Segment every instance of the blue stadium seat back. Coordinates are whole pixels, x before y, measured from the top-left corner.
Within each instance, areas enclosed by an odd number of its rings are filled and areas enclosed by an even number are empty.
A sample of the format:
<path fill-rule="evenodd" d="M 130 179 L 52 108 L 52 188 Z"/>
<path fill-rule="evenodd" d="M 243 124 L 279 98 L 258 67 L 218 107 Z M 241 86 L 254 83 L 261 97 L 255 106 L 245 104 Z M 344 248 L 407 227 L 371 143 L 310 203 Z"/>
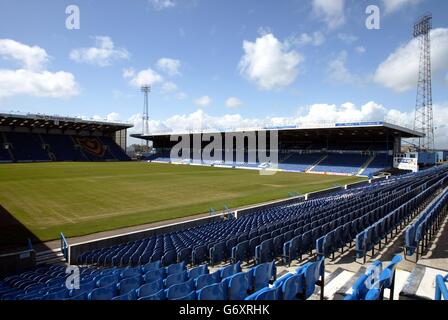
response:
<path fill-rule="evenodd" d="M 193 279 L 191 279 L 183 283 L 174 285 L 169 287 L 166 291 L 166 297 L 169 301 L 170 300 L 181 298 L 186 296 L 191 293 L 194 289 L 194 283 Z"/>
<path fill-rule="evenodd" d="M 308 299 L 313 293 L 314 295 L 315 288 L 317 283 L 322 276 L 324 271 L 324 257 L 320 258 L 315 262 L 309 264 L 305 267 L 303 268 L 303 272 L 305 283 L 305 299 Z"/>
<path fill-rule="evenodd" d="M 240 273 L 242 269 L 241 268 L 241 263 L 240 261 L 236 262 L 238 263 L 232 264 L 221 269 L 220 270 L 220 278 L 223 279 L 228 277 L 237 273 Z"/>
<path fill-rule="evenodd" d="M 270 282 L 274 279 L 274 276 L 276 272 L 276 268 L 274 260 L 273 262 L 269 263 L 264 263 L 260 265 L 253 267 L 253 290 L 257 291 L 262 289 L 263 288 L 268 286 Z"/>
<path fill-rule="evenodd" d="M 164 280 L 165 284 L 165 288 L 169 288 L 170 286 L 182 283 L 187 281 L 188 279 L 188 273 L 185 269 L 185 271 L 175 274 L 170 275 Z"/>
<path fill-rule="evenodd" d="M 136 277 L 141 276 L 140 268 L 125 268 L 120 274 L 121 279 L 131 278 L 135 278 Z"/>
<path fill-rule="evenodd" d="M 152 295 L 144 297 L 139 298 L 138 300 L 166 300 L 166 294 L 164 289 L 163 289 L 158 292 Z"/>
<path fill-rule="evenodd" d="M 207 286 L 215 284 L 220 282 L 221 280 L 221 276 L 220 278 L 219 272 L 216 272 L 212 274 L 205 274 L 198 277 L 195 281 L 196 285 L 195 285 L 197 290 L 199 290 Z"/>
<path fill-rule="evenodd" d="M 380 300 L 381 290 L 376 288 L 373 288 L 369 290 L 365 296 L 365 298 L 364 300 Z"/>
<path fill-rule="evenodd" d="M 106 276 L 102 276 L 97 280 L 96 287 L 104 287 L 112 285 L 112 284 L 115 285 L 117 284 L 119 280 L 119 276 L 115 275 L 110 275 Z"/>
<path fill-rule="evenodd" d="M 218 264 L 226 259 L 226 254 L 227 246 L 226 242 L 220 242 L 215 244 L 209 249 L 210 263 L 213 265 Z"/>
<path fill-rule="evenodd" d="M 163 255 L 161 259 L 162 266 L 166 267 L 175 264 L 177 261 L 177 254 L 176 250 L 170 250 Z"/>
<path fill-rule="evenodd" d="M 265 287 L 258 291 L 257 291 L 250 295 L 245 298 L 245 300 L 249 300 L 268 301 L 279 300 L 281 295 L 280 290 L 281 292 L 281 287 L 277 288 L 273 287 L 274 288 Z"/>
<path fill-rule="evenodd" d="M 72 289 L 70 292 L 70 296 L 73 297 L 82 294 L 82 293 L 89 292 L 97 288 L 97 281 L 93 280 L 92 281 L 86 282 L 81 282 L 79 288 L 80 289 Z"/>
<path fill-rule="evenodd" d="M 171 300 L 178 300 L 193 301 L 197 300 L 197 295 L 196 291 L 191 291 L 190 293 L 184 296 L 179 298 L 173 299 Z"/>
<path fill-rule="evenodd" d="M 278 256 L 282 254 L 283 245 L 285 241 L 284 240 L 284 236 L 282 233 L 281 235 L 277 235 L 274 239 L 273 237 L 273 245 L 274 253 L 277 257 Z"/>
<path fill-rule="evenodd" d="M 136 276 L 138 277 L 130 278 L 126 278 L 120 281 L 117 285 L 118 295 L 123 295 L 135 290 L 139 288 L 141 284 L 142 280 L 141 281 L 141 276 Z"/>
<path fill-rule="evenodd" d="M 197 296 L 198 300 L 228 300 L 227 290 L 227 286 L 222 282 L 219 283 L 207 286 L 204 287 L 197 291 Z"/>
<path fill-rule="evenodd" d="M 192 261 L 192 248 L 185 248 L 181 249 L 177 256 L 178 263 L 179 262 L 184 262 L 187 264 L 191 263 Z"/>
<path fill-rule="evenodd" d="M 229 300 L 243 300 L 247 297 L 249 292 L 251 288 L 252 272 L 248 271 L 249 272 L 241 272 L 233 275 L 223 280 L 223 282 L 227 282 L 228 286 Z"/>
<path fill-rule="evenodd" d="M 324 245 L 326 236 L 323 236 L 316 240 L 316 253 L 319 255 L 326 255 Z"/>
<path fill-rule="evenodd" d="M 403 259 L 401 255 L 395 255 L 392 260 L 390 264 L 387 267 L 383 269 L 380 275 L 380 285 L 384 288 L 388 288 L 392 287 L 394 274 L 397 266 Z"/>
<path fill-rule="evenodd" d="M 156 261 L 154 262 L 150 262 L 142 266 L 141 269 L 143 274 L 147 273 L 149 271 L 153 270 L 157 270 L 161 268 L 161 261 Z"/>
<path fill-rule="evenodd" d="M 165 277 L 165 270 L 166 269 L 162 268 L 160 269 L 149 271 L 143 275 L 143 281 L 146 283 L 151 283 L 158 280 L 166 278 Z"/>
<path fill-rule="evenodd" d="M 302 235 L 301 248 L 300 248 L 302 253 L 305 253 L 310 251 L 312 243 L 312 231 L 307 231 Z"/>
<path fill-rule="evenodd" d="M 88 300 L 89 292 L 83 292 L 83 293 L 75 295 L 76 296 L 72 296 L 71 295 L 70 300 L 75 300 L 84 301 Z"/>
<path fill-rule="evenodd" d="M 294 273 L 286 273 L 286 274 L 275 280 L 273 284 L 273 287 L 277 288 L 281 288 L 283 284 L 286 280 L 294 275 Z"/>
<path fill-rule="evenodd" d="M 365 244 L 365 240 L 366 232 L 362 232 L 356 235 L 356 248 L 355 246 L 356 253 L 356 258 L 361 258 L 364 256 L 366 249 Z"/>
<path fill-rule="evenodd" d="M 166 274 L 167 276 L 175 274 L 182 272 L 186 270 L 186 266 L 184 262 L 179 262 L 181 263 L 172 264 L 166 267 Z"/>
<path fill-rule="evenodd" d="M 62 300 L 67 298 L 70 297 L 69 292 L 69 290 L 65 289 L 63 289 L 57 292 L 49 293 L 48 293 L 41 298 L 44 300 Z"/>
<path fill-rule="evenodd" d="M 206 264 L 188 270 L 188 275 L 189 279 L 195 279 L 202 275 L 210 273 L 209 272 L 208 265 Z"/>
<path fill-rule="evenodd" d="M 137 289 L 136 293 L 139 298 L 142 297 L 149 296 L 155 294 L 164 288 L 164 283 L 162 279 L 160 279 L 153 282 L 144 284 Z"/>
<path fill-rule="evenodd" d="M 291 274 L 283 280 L 281 287 L 281 296 L 282 300 L 302 300 L 305 293 L 305 284 L 303 272 L 298 274 Z"/>
<path fill-rule="evenodd" d="M 134 300 L 133 297 L 132 293 L 130 292 L 131 293 L 122 294 L 124 295 L 117 296 L 111 299 L 111 300 L 126 301 Z"/>
<path fill-rule="evenodd" d="M 207 260 L 208 258 L 207 246 L 205 245 L 201 245 L 203 246 L 199 246 L 193 249 L 192 254 L 192 263 L 195 265 L 199 265 Z"/>
<path fill-rule="evenodd" d="M 114 297 L 116 296 L 116 286 L 113 284 L 108 286 L 95 289 L 90 293 L 89 292 L 88 299 L 91 300 L 110 300 Z"/>
<path fill-rule="evenodd" d="M 437 275 L 436 277 L 435 284 L 436 288 L 435 293 L 435 300 L 437 301 L 444 300 L 448 301 L 448 289 L 446 283 L 448 280 L 448 275 L 444 277 L 441 275 Z"/>
<path fill-rule="evenodd" d="M 286 242 L 291 240 L 294 236 L 294 231 L 292 230 L 288 231 L 284 234 L 284 241 Z"/>
<path fill-rule="evenodd" d="M 251 243 L 247 240 L 244 241 L 239 243 L 234 247 L 232 249 L 232 256 L 231 254 L 232 261 L 243 261 L 248 259 L 249 257 L 249 243 Z"/>

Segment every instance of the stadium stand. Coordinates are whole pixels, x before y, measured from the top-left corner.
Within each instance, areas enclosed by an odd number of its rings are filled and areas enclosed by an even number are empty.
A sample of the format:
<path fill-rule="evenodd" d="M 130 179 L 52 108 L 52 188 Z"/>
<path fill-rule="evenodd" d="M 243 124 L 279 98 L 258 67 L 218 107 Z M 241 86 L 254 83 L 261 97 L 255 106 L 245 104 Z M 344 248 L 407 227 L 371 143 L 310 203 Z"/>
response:
<path fill-rule="evenodd" d="M 328 154 L 326 158 L 320 163 L 312 169 L 313 172 L 336 173 L 356 174 L 361 168 L 365 164 L 369 157 L 365 155 L 357 154 Z"/>
<path fill-rule="evenodd" d="M 127 135 L 126 130 L 133 125 L 85 120 L 74 118 L 40 115 L 27 115 L 5 114 L 0 113 L 0 162 L 82 161 L 127 161 L 131 159 L 125 153 L 126 144 L 125 139 Z"/>

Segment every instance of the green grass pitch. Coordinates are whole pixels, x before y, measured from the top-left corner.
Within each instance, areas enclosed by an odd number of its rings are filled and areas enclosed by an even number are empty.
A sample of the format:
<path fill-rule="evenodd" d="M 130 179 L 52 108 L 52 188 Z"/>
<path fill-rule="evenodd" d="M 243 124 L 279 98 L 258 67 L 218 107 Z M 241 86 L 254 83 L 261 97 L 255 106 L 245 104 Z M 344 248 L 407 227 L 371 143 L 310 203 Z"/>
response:
<path fill-rule="evenodd" d="M 304 193 L 324 189 L 339 184 L 346 184 L 362 180 L 362 178 L 279 172 L 271 176 L 260 176 L 258 171 L 235 169 L 133 162 L 114 163 L 51 163 L 5 164 L 0 165 L 0 205 L 42 241 L 56 239 L 62 230 L 68 237 L 79 236 L 114 229 L 204 213 L 211 207 L 221 210 L 225 204 L 232 208 L 287 197 L 288 192 Z"/>

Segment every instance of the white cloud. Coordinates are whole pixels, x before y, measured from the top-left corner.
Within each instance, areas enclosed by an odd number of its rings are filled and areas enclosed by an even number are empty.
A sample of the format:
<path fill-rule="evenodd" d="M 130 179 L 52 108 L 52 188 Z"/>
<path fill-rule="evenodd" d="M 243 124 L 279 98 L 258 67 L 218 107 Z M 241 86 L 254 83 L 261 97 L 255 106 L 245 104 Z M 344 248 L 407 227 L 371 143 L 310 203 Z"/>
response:
<path fill-rule="evenodd" d="M 231 108 L 237 108 L 241 106 L 243 104 L 241 100 L 235 97 L 229 97 L 226 101 L 226 107 Z"/>
<path fill-rule="evenodd" d="M 115 48 L 114 44 L 110 37 L 106 36 L 98 36 L 94 37 L 96 45 L 95 47 L 85 48 L 81 48 L 73 49 L 70 53 L 70 59 L 79 63 L 85 63 L 102 67 L 110 65 L 114 60 L 118 60 L 129 59 L 129 54 L 127 50 L 123 48 Z"/>
<path fill-rule="evenodd" d="M 390 14 L 400 10 L 401 9 L 408 6 L 414 6 L 422 2 L 424 0 L 382 0 L 385 11 L 386 14 Z"/>
<path fill-rule="evenodd" d="M 9 97 L 19 95 L 27 95 L 37 97 L 66 98 L 79 94 L 79 88 L 72 73 L 63 71 L 53 72 L 48 71 L 45 67 L 49 60 L 49 56 L 44 49 L 37 46 L 29 46 L 10 39 L 0 39 L 0 58 L 17 61 L 22 67 L 19 69 L 0 69 L 0 98 Z"/>
<path fill-rule="evenodd" d="M 4 59 L 17 61 L 24 69 L 33 70 L 39 70 L 43 68 L 48 61 L 49 57 L 45 50 L 37 46 L 29 46 L 10 39 L 0 39 L 0 56 Z"/>
<path fill-rule="evenodd" d="M 344 33 L 339 33 L 338 36 L 339 39 L 345 43 L 349 45 L 353 44 L 354 42 L 358 41 L 359 38 L 353 35 Z"/>
<path fill-rule="evenodd" d="M 206 107 L 206 106 L 210 106 L 212 102 L 212 99 L 208 96 L 202 96 L 194 101 L 195 104 L 199 106 Z"/>
<path fill-rule="evenodd" d="M 351 73 L 346 66 L 347 56 L 347 52 L 342 50 L 336 58 L 331 60 L 328 65 L 327 71 L 328 75 L 328 78 L 331 82 L 347 84 L 357 83 L 361 80 L 359 76 Z"/>
<path fill-rule="evenodd" d="M 137 72 L 132 68 L 128 68 L 123 70 L 123 77 L 129 81 L 129 84 L 135 87 L 140 87 L 143 85 L 150 85 L 150 86 L 163 82 L 163 77 L 156 72 L 150 68 Z"/>
<path fill-rule="evenodd" d="M 305 46 L 310 44 L 314 46 L 319 46 L 323 44 L 326 40 L 325 36 L 322 32 L 318 31 L 311 33 L 303 33 L 299 35 L 292 37 L 287 40 L 287 42 L 293 45 Z"/>
<path fill-rule="evenodd" d="M 162 86 L 162 93 L 167 94 L 175 92 L 179 89 L 178 88 L 176 84 L 172 82 L 164 82 Z"/>
<path fill-rule="evenodd" d="M 386 60 L 379 65 L 375 73 L 374 78 L 375 82 L 398 92 L 403 92 L 411 89 L 415 89 L 417 85 L 420 54 L 418 39 L 412 39 L 411 41 L 395 50 Z M 434 72 L 448 70 L 448 28 L 439 28 L 431 31 L 432 53 L 431 51 L 432 67 Z"/>
<path fill-rule="evenodd" d="M 148 2 L 152 5 L 155 10 L 162 10 L 172 8 L 176 6 L 177 4 L 177 2 L 173 0 L 148 0 Z"/>
<path fill-rule="evenodd" d="M 270 90 L 289 86 L 296 78 L 299 72 L 298 68 L 303 59 L 299 53 L 293 50 L 289 50 L 287 44 L 281 43 L 273 34 L 267 34 L 256 39 L 256 42 L 244 41 L 243 46 L 245 54 L 241 59 L 239 65 L 240 74 L 256 84 L 262 90 Z"/>
<path fill-rule="evenodd" d="M 177 98 L 175 99 L 182 101 L 182 100 L 186 100 L 188 97 L 188 95 L 186 93 L 182 92 L 178 92 L 175 97 Z"/>
<path fill-rule="evenodd" d="M 366 51 L 365 47 L 361 46 L 357 46 L 355 49 L 355 51 L 359 54 L 364 54 Z"/>
<path fill-rule="evenodd" d="M 335 29 L 341 26 L 345 23 L 345 17 L 344 10 L 345 0 L 313 0 L 312 4 L 313 8 L 313 12 L 316 17 L 323 20 L 327 25 L 329 29 Z"/>
<path fill-rule="evenodd" d="M 71 97 L 76 95 L 79 93 L 79 89 L 74 77 L 73 74 L 62 71 L 56 72 L 42 71 L 38 72 L 24 69 L 20 69 L 16 70 L 0 70 L 0 98 L 18 95 L 28 95 L 38 97 L 65 98 Z"/>
<path fill-rule="evenodd" d="M 171 59 L 167 58 L 162 58 L 158 60 L 157 65 L 158 68 L 170 76 L 180 75 L 179 68 L 180 70 L 181 64 L 180 60 Z"/>

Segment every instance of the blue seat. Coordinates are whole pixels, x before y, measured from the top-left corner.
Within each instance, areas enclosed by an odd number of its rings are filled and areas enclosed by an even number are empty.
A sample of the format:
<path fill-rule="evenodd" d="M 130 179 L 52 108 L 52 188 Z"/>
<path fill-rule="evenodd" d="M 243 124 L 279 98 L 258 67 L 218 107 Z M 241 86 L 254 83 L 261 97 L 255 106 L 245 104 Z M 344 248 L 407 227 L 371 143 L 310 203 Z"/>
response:
<path fill-rule="evenodd" d="M 223 279 L 235 274 L 241 272 L 241 262 L 236 262 L 238 263 L 232 264 L 221 269 L 220 270 L 220 278 Z"/>
<path fill-rule="evenodd" d="M 284 243 L 283 248 L 283 260 L 284 264 L 289 265 L 294 260 L 299 258 L 300 250 L 300 244 L 302 239 L 302 235 L 299 235 L 295 236 L 290 240 Z"/>
<path fill-rule="evenodd" d="M 198 246 L 193 249 L 192 254 L 192 261 L 193 265 L 199 265 L 207 261 L 208 258 L 207 253 L 207 246 L 205 245 L 201 245 L 203 246 Z"/>
<path fill-rule="evenodd" d="M 154 262 L 150 262 L 142 266 L 141 269 L 143 274 L 147 273 L 149 271 L 156 270 L 161 268 L 161 263 L 160 261 L 156 261 Z"/>
<path fill-rule="evenodd" d="M 303 273 L 304 269 L 303 269 L 298 272 L 299 273 L 286 275 L 277 285 L 281 285 L 281 296 L 282 300 L 303 300 L 305 291 L 305 282 Z"/>
<path fill-rule="evenodd" d="M 256 263 L 259 264 L 272 261 L 275 257 L 275 253 L 274 248 L 273 239 L 269 238 L 271 239 L 264 240 L 260 245 L 256 247 L 255 253 Z"/>
<path fill-rule="evenodd" d="M 175 250 L 171 250 L 167 252 L 162 256 L 161 261 L 162 266 L 169 266 L 176 263 L 177 261 L 177 253 Z"/>
<path fill-rule="evenodd" d="M 390 300 L 393 300 L 395 283 L 395 278 L 396 268 L 397 266 L 402 260 L 403 259 L 401 255 L 395 255 L 392 260 L 390 264 L 381 272 L 379 281 L 380 293 L 381 297 L 379 298 L 383 299 L 385 289 L 389 289 L 390 291 Z"/>
<path fill-rule="evenodd" d="M 352 293 L 344 298 L 344 300 L 364 300 L 369 290 L 375 287 L 376 284 L 378 288 L 380 287 L 377 283 L 376 279 L 372 275 L 376 272 L 375 269 L 377 268 L 381 269 L 382 265 L 380 261 L 374 261 L 365 274 L 361 275 L 352 287 Z"/>
<path fill-rule="evenodd" d="M 252 294 L 245 298 L 245 300 L 259 300 L 266 301 L 279 300 L 280 296 L 280 288 L 270 288 L 266 287 Z"/>
<path fill-rule="evenodd" d="M 190 293 L 184 296 L 179 298 L 173 299 L 171 300 L 184 300 L 193 301 L 197 299 L 197 295 L 196 291 L 191 291 Z"/>
<path fill-rule="evenodd" d="M 164 288 L 164 284 L 162 279 L 160 279 L 153 282 L 144 284 L 137 289 L 136 293 L 139 298 L 152 295 L 158 292 Z"/>
<path fill-rule="evenodd" d="M 246 240 L 237 244 L 236 246 L 232 248 L 232 252 L 231 261 L 234 263 L 238 261 L 247 261 L 249 257 L 249 245 L 250 241 Z"/>
<path fill-rule="evenodd" d="M 151 283 L 158 280 L 166 278 L 165 277 L 165 269 L 162 268 L 160 269 L 149 271 L 143 275 L 143 281 L 146 283 Z"/>
<path fill-rule="evenodd" d="M 91 300 L 110 300 L 115 297 L 116 293 L 116 288 L 115 284 L 95 289 L 90 294 L 89 292 L 88 299 Z"/>
<path fill-rule="evenodd" d="M 198 291 L 197 292 L 197 296 L 198 300 L 227 300 L 227 288 L 226 283 L 222 282 L 220 283 L 219 283 L 203 287 L 203 288 Z"/>
<path fill-rule="evenodd" d="M 193 278 L 189 280 L 180 284 L 173 285 L 166 290 L 166 296 L 168 300 L 176 299 L 184 297 L 190 294 L 194 289 L 194 283 Z"/>
<path fill-rule="evenodd" d="M 111 300 L 118 301 L 127 301 L 134 300 L 134 296 L 135 297 L 130 291 L 130 293 L 122 294 L 124 295 L 117 296 L 111 299 Z"/>
<path fill-rule="evenodd" d="M 212 274 L 206 274 L 202 275 L 195 279 L 195 286 L 197 290 L 199 290 L 206 286 L 207 286 L 218 283 L 221 281 L 220 272 L 218 271 Z"/>
<path fill-rule="evenodd" d="M 308 299 L 314 293 L 316 285 L 320 286 L 321 290 L 321 301 L 324 297 L 324 285 L 325 287 L 324 280 L 325 272 L 324 257 L 319 257 L 316 262 L 310 263 L 303 267 L 303 272 L 305 283 L 305 288 L 304 299 Z"/>
<path fill-rule="evenodd" d="M 137 277 L 130 278 L 126 278 L 120 281 L 117 285 L 118 295 L 123 295 L 135 290 L 140 287 L 141 283 L 141 276 L 137 276 Z"/>
<path fill-rule="evenodd" d="M 448 290 L 446 284 L 446 283 L 448 280 L 448 275 L 444 277 L 442 275 L 438 275 L 436 276 L 435 285 L 436 285 L 435 298 L 436 301 L 443 300 L 448 300 Z"/>
<path fill-rule="evenodd" d="M 274 261 L 270 263 L 266 263 L 259 265 L 255 266 L 252 270 L 253 270 L 253 290 L 258 291 L 265 287 L 267 287 L 271 281 L 274 281 L 276 276 L 276 268 L 275 263 Z"/>
<path fill-rule="evenodd" d="M 184 262 L 187 264 L 191 263 L 192 259 L 192 248 L 184 248 L 180 250 L 177 256 L 178 263 L 179 262 Z"/>
<path fill-rule="evenodd" d="M 152 295 L 144 297 L 139 298 L 138 300 L 166 300 L 166 298 L 165 289 L 164 291 L 163 289 L 158 292 Z"/>
<path fill-rule="evenodd" d="M 210 273 L 207 265 L 205 264 L 188 270 L 188 275 L 189 279 L 195 279 L 202 275 Z"/>
<path fill-rule="evenodd" d="M 188 279 L 188 272 L 186 271 L 184 271 L 179 273 L 170 275 L 164 280 L 165 286 L 165 288 L 169 288 L 170 286 L 182 283 L 187 281 Z"/>
<path fill-rule="evenodd" d="M 172 264 L 166 267 L 166 274 L 167 276 L 179 273 L 185 270 L 186 270 L 186 266 L 184 262 L 179 262 L 181 263 L 173 264 Z"/>
<path fill-rule="evenodd" d="M 223 283 L 228 283 L 228 294 L 229 292 L 228 300 L 244 300 L 248 295 L 251 289 L 252 275 L 252 270 L 247 272 L 241 272 L 233 275 L 223 280 Z"/>
<path fill-rule="evenodd" d="M 104 287 L 117 284 L 119 280 L 119 276 L 117 275 L 109 275 L 107 276 L 100 277 L 102 276 L 100 276 L 96 283 L 96 287 Z"/>
<path fill-rule="evenodd" d="M 62 300 L 69 297 L 69 290 L 65 289 L 63 289 L 56 292 L 50 293 L 45 294 L 42 298 L 42 300 Z"/>
<path fill-rule="evenodd" d="M 120 274 L 121 279 L 129 278 L 133 278 L 141 276 L 141 273 L 139 268 L 126 268 L 128 269 L 124 269 Z"/>
<path fill-rule="evenodd" d="M 226 259 L 226 248 L 227 250 L 226 242 L 220 242 L 215 244 L 211 247 L 209 251 L 210 261 L 211 264 L 214 265 L 223 261 Z"/>

